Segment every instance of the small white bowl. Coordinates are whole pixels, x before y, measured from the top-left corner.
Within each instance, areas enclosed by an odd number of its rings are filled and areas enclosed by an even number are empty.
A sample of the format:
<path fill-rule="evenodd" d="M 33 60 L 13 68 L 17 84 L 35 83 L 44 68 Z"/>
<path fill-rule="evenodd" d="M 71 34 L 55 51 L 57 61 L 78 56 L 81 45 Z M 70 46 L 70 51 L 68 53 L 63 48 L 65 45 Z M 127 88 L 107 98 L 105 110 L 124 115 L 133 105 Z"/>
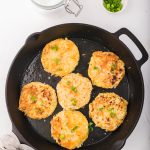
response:
<path fill-rule="evenodd" d="M 31 0 L 35 5 L 43 9 L 48 10 L 55 9 L 62 6 L 63 5 L 64 5 L 65 0 L 51 0 L 53 1 L 49 0 Z"/>
<path fill-rule="evenodd" d="M 127 6 L 128 0 L 122 0 L 122 2 L 123 6 L 121 10 L 117 12 L 112 12 L 106 9 L 104 5 L 103 6 L 103 1 L 105 0 L 102 0 L 102 3 L 103 7 L 108 13 L 113 14 L 117 14 L 123 12 Z"/>

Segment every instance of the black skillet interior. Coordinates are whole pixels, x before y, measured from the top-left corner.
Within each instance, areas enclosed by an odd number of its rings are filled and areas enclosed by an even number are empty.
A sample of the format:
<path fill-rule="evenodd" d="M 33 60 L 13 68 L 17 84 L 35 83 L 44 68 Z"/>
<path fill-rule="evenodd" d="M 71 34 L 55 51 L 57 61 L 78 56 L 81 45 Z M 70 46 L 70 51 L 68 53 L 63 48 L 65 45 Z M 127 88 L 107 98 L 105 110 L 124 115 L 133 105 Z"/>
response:
<path fill-rule="evenodd" d="M 116 89 L 103 89 L 95 86 L 94 85 L 90 102 L 97 96 L 99 92 L 114 92 L 118 94 L 129 101 L 128 114 L 123 124 L 113 133 L 107 132 L 99 128 L 95 127 L 93 132 L 90 132 L 89 137 L 83 144 L 82 149 L 111 149 L 119 149 L 124 143 L 127 137 L 131 132 L 135 126 L 140 115 L 143 103 L 143 83 L 141 73 L 133 56 L 128 49 L 123 43 L 119 41 L 118 37 L 104 30 L 91 26 L 87 25 L 75 24 L 70 24 L 64 25 L 57 26 L 52 29 L 51 28 L 44 31 L 30 36 L 27 40 L 24 46 L 16 58 L 9 73 L 8 78 L 6 90 L 7 102 L 8 110 L 13 123 L 16 128 L 28 144 L 30 144 L 35 148 L 42 150 L 46 150 L 50 149 L 54 150 L 58 149 L 63 149 L 56 145 L 55 142 L 50 135 L 50 121 L 55 114 L 62 110 L 61 106 L 58 103 L 58 105 L 52 116 L 42 120 L 34 120 L 24 116 L 23 114 L 17 110 L 18 106 L 18 101 L 21 88 L 23 85 L 32 81 L 38 81 L 49 84 L 55 89 L 57 84 L 60 80 L 60 77 L 55 77 L 44 71 L 40 59 L 42 50 L 46 43 L 57 38 L 62 38 L 66 37 L 70 39 L 75 42 L 79 49 L 80 55 L 80 59 L 79 63 L 74 72 L 77 73 L 81 73 L 83 76 L 88 77 L 87 70 L 89 61 L 92 54 L 95 50 L 110 51 L 115 53 L 125 62 L 126 66 L 126 74 L 124 78 Z M 91 121 L 88 114 L 88 105 L 84 107 L 79 110 L 87 117 L 90 123 Z"/>
<path fill-rule="evenodd" d="M 50 85 L 54 88 L 56 89 L 56 86 L 58 82 L 59 82 L 61 78 L 52 76 L 44 71 L 41 62 L 41 53 L 42 49 L 40 49 L 38 54 L 34 57 L 33 61 L 28 65 L 23 75 L 23 79 L 22 81 L 23 85 L 33 81 L 39 81 L 43 83 L 46 83 Z M 81 73 L 83 76 L 88 77 L 87 71 L 88 69 L 88 63 L 90 60 L 92 53 L 97 50 L 107 51 L 110 49 L 108 49 L 100 42 L 98 42 L 86 39 L 80 38 L 68 38 L 71 39 L 78 46 L 80 53 L 80 59 L 79 64 L 76 68 L 74 72 L 77 73 Z M 28 119 L 29 122 L 36 132 L 47 140 L 51 142 L 54 142 L 50 135 L 50 123 L 49 123 L 53 116 L 54 115 L 61 111 L 62 109 L 60 105 L 59 104 L 57 108 L 55 111 L 51 116 L 46 119 L 37 121 L 29 118 Z M 101 92 L 114 92 L 120 95 L 126 99 L 129 100 L 129 96 L 128 79 L 126 75 L 125 77 L 121 83 L 116 89 L 108 90 L 100 88 L 93 86 L 93 89 L 91 98 L 90 102 L 92 102 L 97 95 Z M 102 140 L 111 134 L 111 133 L 105 131 L 99 128 L 95 127 L 93 132 L 91 132 L 88 139 L 83 145 L 84 146 L 94 144 Z M 79 110 L 88 118 L 89 122 L 91 122 L 91 119 L 89 118 L 88 111 L 88 105 L 87 105 Z"/>

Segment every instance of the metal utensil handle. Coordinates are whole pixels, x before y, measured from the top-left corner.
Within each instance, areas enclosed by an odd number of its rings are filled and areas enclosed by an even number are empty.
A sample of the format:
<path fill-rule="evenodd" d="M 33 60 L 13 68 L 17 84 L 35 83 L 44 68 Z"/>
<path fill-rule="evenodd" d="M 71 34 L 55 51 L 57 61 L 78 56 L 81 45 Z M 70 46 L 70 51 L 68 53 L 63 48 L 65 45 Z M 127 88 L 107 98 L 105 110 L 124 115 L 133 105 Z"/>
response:
<path fill-rule="evenodd" d="M 114 33 L 115 35 L 119 37 L 120 35 L 124 34 L 128 36 L 135 44 L 138 48 L 142 54 L 142 58 L 139 60 L 137 60 L 138 64 L 140 67 L 147 61 L 149 56 L 148 55 L 147 51 L 146 50 L 141 43 L 129 30 L 125 28 L 121 28 L 121 29 Z"/>
<path fill-rule="evenodd" d="M 78 0 L 67 0 L 65 5 L 65 9 L 68 13 L 73 14 L 77 17 L 80 13 L 83 8 L 83 5 L 80 4 Z M 71 3 L 71 2 L 75 2 L 73 3 L 77 5 L 75 6 L 77 6 L 79 10 L 77 12 L 73 12 L 69 7 Z"/>

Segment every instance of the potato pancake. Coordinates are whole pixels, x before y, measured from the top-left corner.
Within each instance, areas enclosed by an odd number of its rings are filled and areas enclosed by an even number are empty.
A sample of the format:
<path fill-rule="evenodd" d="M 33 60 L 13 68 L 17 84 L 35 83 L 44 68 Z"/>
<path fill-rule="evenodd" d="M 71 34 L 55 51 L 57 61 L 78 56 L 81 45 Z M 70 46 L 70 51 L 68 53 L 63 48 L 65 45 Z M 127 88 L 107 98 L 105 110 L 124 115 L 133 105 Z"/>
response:
<path fill-rule="evenodd" d="M 54 111 L 57 105 L 57 99 L 55 91 L 52 87 L 46 84 L 45 84 L 38 82 L 32 82 L 27 84 L 22 88 L 19 103 L 19 110 L 23 112 L 29 117 L 33 119 L 41 119 L 46 118 L 51 115 Z"/>
<path fill-rule="evenodd" d="M 77 111 L 73 111 L 67 110 L 69 111 L 63 111 L 59 112 L 56 116 L 54 116 L 50 123 L 51 125 L 51 134 L 52 136 L 60 146 L 64 147 L 68 149 L 72 149 L 79 148 L 88 137 L 89 132 L 88 129 L 88 122 L 86 118 L 81 112 Z"/>
<path fill-rule="evenodd" d="M 124 63 L 118 56 L 111 52 L 107 52 L 97 51 L 93 53 L 90 61 L 88 70 L 88 74 L 92 81 L 93 85 L 95 85 L 99 87 L 106 88 L 116 88 L 120 82 L 123 78 L 125 74 L 125 70 Z"/>
<path fill-rule="evenodd" d="M 89 102 L 91 94 L 92 89 L 92 85 L 89 79 L 85 77 L 84 77 L 80 74 L 79 73 L 75 74 L 76 73 L 72 73 L 68 75 L 64 77 L 63 77 L 57 85 L 57 92 L 59 104 L 65 109 L 67 110 L 71 109 L 72 110 L 81 108 L 87 104 Z"/>
<path fill-rule="evenodd" d="M 113 131 L 115 130 L 122 124 L 127 113 L 127 107 L 128 103 L 126 100 L 114 93 L 100 93 L 90 105 L 89 103 L 89 115 L 92 119 L 96 126 L 106 130 L 107 131 Z"/>
<path fill-rule="evenodd" d="M 74 42 L 65 38 L 66 39 L 57 39 L 53 41 L 52 41 L 45 46 L 42 52 L 41 60 L 44 70 L 52 74 L 53 75 L 62 77 L 72 72 L 78 64 L 79 58 L 79 51 L 77 47 Z"/>

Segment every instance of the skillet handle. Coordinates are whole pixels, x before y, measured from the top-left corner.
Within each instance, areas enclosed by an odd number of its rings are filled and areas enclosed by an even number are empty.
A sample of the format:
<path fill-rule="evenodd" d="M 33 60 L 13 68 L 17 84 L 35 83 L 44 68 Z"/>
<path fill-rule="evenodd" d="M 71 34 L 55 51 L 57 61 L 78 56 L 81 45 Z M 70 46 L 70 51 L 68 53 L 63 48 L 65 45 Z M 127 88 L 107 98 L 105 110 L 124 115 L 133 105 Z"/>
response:
<path fill-rule="evenodd" d="M 129 30 L 125 28 L 121 28 L 121 29 L 114 33 L 117 37 L 118 37 L 123 34 L 127 35 L 135 44 L 138 48 L 142 54 L 142 58 L 139 60 L 137 60 L 137 62 L 140 68 L 141 68 L 141 67 L 148 59 L 148 54 L 146 50 L 141 43 Z"/>

